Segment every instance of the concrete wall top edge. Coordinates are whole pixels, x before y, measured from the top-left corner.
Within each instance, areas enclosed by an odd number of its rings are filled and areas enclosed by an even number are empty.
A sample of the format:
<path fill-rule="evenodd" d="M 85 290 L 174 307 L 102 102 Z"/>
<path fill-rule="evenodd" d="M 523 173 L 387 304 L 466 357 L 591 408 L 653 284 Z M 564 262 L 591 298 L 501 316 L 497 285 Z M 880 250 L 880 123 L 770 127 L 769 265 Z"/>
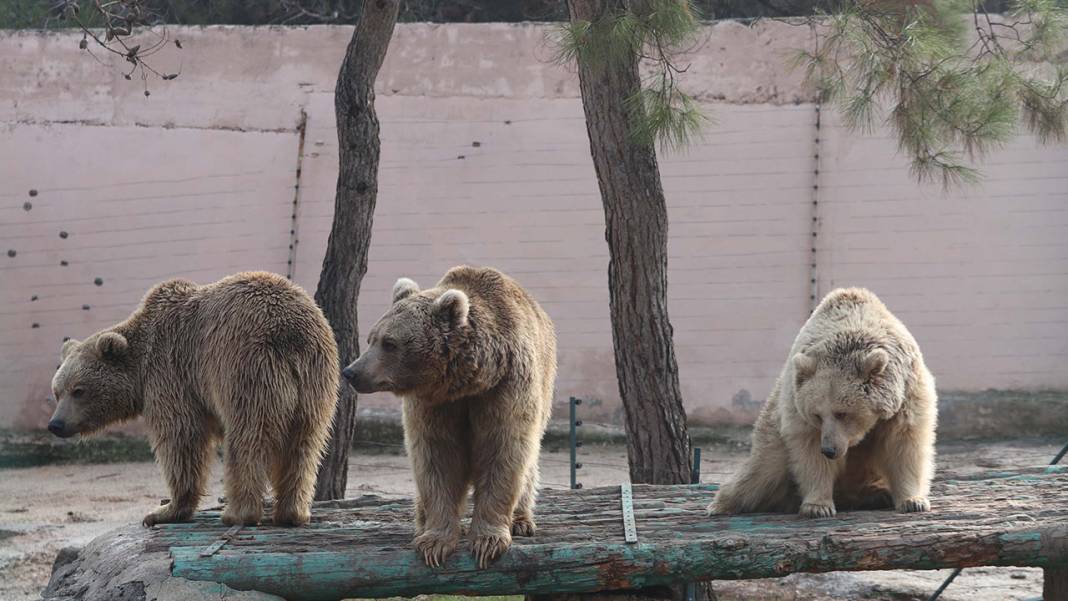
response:
<path fill-rule="evenodd" d="M 151 96 L 144 97 L 145 87 L 136 75 L 131 82 L 122 77 L 128 66 L 121 58 L 97 52 L 98 61 L 77 47 L 82 35 L 76 31 L 0 31 L 0 122 L 88 121 L 111 125 L 148 125 L 250 129 L 276 129 L 281 118 L 291 120 L 310 93 L 332 93 L 340 60 L 352 32 L 352 26 L 266 27 L 212 26 L 174 26 L 165 28 L 169 38 L 182 40 L 183 50 L 170 45 L 152 56 L 150 65 L 162 73 L 181 73 L 174 81 L 147 80 Z M 376 87 L 380 95 L 469 98 L 522 101 L 578 99 L 576 70 L 554 63 L 551 37 L 556 25 L 543 23 L 497 24 L 415 24 L 398 25 Z M 802 84 L 802 74 L 788 66 L 790 54 L 809 43 L 810 29 L 766 21 L 752 26 L 734 21 L 703 25 L 692 50 L 681 59 L 689 65 L 684 86 L 702 102 L 792 104 L 812 99 Z M 141 33 L 148 44 L 153 34 Z"/>

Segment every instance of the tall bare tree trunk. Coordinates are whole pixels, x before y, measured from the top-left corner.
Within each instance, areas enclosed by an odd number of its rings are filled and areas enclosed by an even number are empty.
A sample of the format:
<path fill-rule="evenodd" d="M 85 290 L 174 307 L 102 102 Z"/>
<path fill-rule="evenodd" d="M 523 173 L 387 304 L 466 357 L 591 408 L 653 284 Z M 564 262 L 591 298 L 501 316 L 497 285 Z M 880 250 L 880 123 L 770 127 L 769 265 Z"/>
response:
<path fill-rule="evenodd" d="M 636 143 L 632 137 L 624 102 L 639 91 L 638 55 L 610 64 L 591 64 L 580 52 L 578 61 L 581 93 L 592 154 L 603 203 L 610 256 L 609 270 L 610 306 L 617 378 L 626 418 L 627 441 L 631 480 L 636 483 L 675 484 L 689 483 L 691 459 L 689 440 L 680 390 L 667 303 L 667 213 L 654 146 Z M 622 11 L 624 0 L 568 0 L 571 21 L 595 21 L 607 11 Z"/>
<path fill-rule="evenodd" d="M 335 332 L 342 368 L 359 356 L 359 332 L 357 314 L 357 303 L 361 282 L 367 267 L 367 258 L 377 194 L 380 147 L 379 124 L 374 106 L 374 83 L 385 56 L 398 15 L 399 0 L 369 0 L 364 3 L 361 17 L 348 46 L 340 70 L 335 91 L 335 109 L 338 135 L 339 165 L 334 218 L 315 298 Z M 347 482 L 348 452 L 355 432 L 357 396 L 352 388 L 342 382 L 331 441 L 318 475 L 315 498 L 321 500 L 344 498 Z"/>

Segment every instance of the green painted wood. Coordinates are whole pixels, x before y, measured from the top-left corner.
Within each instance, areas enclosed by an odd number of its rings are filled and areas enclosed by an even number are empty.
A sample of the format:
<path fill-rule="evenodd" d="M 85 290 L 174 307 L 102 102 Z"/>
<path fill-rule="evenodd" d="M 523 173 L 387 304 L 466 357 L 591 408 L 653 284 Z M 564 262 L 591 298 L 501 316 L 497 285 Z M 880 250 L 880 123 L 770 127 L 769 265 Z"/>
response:
<path fill-rule="evenodd" d="M 516 540 L 512 548 L 488 569 L 478 570 L 465 542 L 440 570 L 427 568 L 408 544 L 412 535 L 410 501 L 367 498 L 316 505 L 310 526 L 291 529 L 264 526 L 244 529 L 211 557 L 199 557 L 200 551 L 227 531 L 215 512 L 200 512 L 193 523 L 161 526 L 152 530 L 148 549 L 171 550 L 173 576 L 224 583 L 234 589 L 266 591 L 294 601 L 400 596 L 434 593 L 483 595 L 577 593 L 658 585 L 697 580 L 774 577 L 802 571 L 926 569 L 988 565 L 1036 566 L 1059 571 L 1068 561 L 1068 471 L 1047 472 L 1044 468 L 970 476 L 935 482 L 932 494 L 933 511 L 926 514 L 899 514 L 890 511 L 844 512 L 828 520 L 804 520 L 792 515 L 760 514 L 710 518 L 703 511 L 717 488 L 713 485 L 669 486 L 634 485 L 633 492 L 639 543 L 625 544 L 619 487 L 578 490 L 548 490 L 542 494 L 536 516 L 540 529 L 535 537 Z"/>

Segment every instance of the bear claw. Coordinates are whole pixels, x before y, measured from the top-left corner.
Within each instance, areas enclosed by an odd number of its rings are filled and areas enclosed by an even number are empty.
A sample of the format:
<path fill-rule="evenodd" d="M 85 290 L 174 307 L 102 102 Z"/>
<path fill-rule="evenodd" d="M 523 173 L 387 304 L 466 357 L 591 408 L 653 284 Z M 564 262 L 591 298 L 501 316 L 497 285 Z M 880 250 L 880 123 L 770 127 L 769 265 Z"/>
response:
<path fill-rule="evenodd" d="M 930 510 L 930 504 L 928 499 L 923 497 L 912 497 L 904 500 L 898 504 L 897 509 L 900 512 L 906 513 L 919 512 L 926 512 Z"/>
<path fill-rule="evenodd" d="M 498 558 L 508 549 L 511 544 L 510 536 L 486 535 L 481 535 L 476 537 L 472 543 L 472 551 L 478 563 L 480 569 L 486 568 L 488 564 Z"/>
<path fill-rule="evenodd" d="M 422 556 L 426 565 L 430 567 L 440 567 L 445 560 L 455 549 L 458 543 L 458 536 L 452 536 L 438 532 L 432 531 L 427 531 L 413 539 L 413 545 Z"/>
<path fill-rule="evenodd" d="M 807 518 L 823 518 L 834 517 L 836 514 L 835 506 L 816 503 L 803 503 L 798 514 L 802 517 Z"/>

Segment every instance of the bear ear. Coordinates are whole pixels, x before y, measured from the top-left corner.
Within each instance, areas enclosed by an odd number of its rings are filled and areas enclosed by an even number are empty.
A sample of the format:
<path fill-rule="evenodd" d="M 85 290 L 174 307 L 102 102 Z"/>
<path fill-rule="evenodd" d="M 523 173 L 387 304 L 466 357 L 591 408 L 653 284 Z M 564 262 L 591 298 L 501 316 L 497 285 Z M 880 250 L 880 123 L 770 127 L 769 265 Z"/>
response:
<path fill-rule="evenodd" d="M 392 303 L 395 303 L 411 295 L 419 292 L 419 286 L 411 279 L 402 277 L 397 280 L 392 289 Z"/>
<path fill-rule="evenodd" d="M 63 344 L 61 350 L 61 360 L 65 360 L 80 344 L 80 342 L 76 340 L 72 339 L 67 339 Z"/>
<path fill-rule="evenodd" d="M 448 320 L 450 324 L 453 328 L 459 328 L 467 325 L 470 306 L 469 298 L 464 292 L 456 289 L 449 289 L 435 300 L 435 312 L 441 317 Z"/>
<path fill-rule="evenodd" d="M 887 352 L 880 348 L 873 350 L 869 353 L 860 361 L 859 368 L 860 375 L 865 381 L 882 373 L 886 367 L 889 361 L 889 356 Z"/>
<path fill-rule="evenodd" d="M 128 342 L 126 338 L 120 334 L 113 332 L 108 332 L 101 335 L 97 341 L 97 349 L 104 358 L 111 359 L 122 357 L 126 353 L 128 346 Z"/>
<path fill-rule="evenodd" d="M 814 374 L 816 370 L 816 361 L 813 357 L 806 355 L 802 351 L 793 356 L 792 360 L 795 372 L 795 381 L 798 386 Z"/>

